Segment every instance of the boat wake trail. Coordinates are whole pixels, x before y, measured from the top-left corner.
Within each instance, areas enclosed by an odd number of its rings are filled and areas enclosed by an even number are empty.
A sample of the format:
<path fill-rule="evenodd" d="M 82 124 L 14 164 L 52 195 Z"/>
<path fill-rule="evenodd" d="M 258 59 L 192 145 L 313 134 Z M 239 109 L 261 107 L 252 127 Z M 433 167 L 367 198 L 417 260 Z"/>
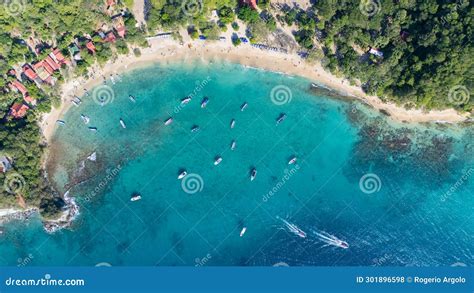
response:
<path fill-rule="evenodd" d="M 277 219 L 279 219 L 283 222 L 285 226 L 289 231 L 302 238 L 306 238 L 306 233 L 297 226 L 295 224 L 288 222 L 288 221 L 277 216 Z"/>
<path fill-rule="evenodd" d="M 349 244 L 345 241 L 339 239 L 335 236 L 328 233 L 324 231 L 320 231 L 320 232 L 313 230 L 310 231 L 321 241 L 327 244 L 328 245 L 330 245 L 346 249 L 349 248 Z"/>

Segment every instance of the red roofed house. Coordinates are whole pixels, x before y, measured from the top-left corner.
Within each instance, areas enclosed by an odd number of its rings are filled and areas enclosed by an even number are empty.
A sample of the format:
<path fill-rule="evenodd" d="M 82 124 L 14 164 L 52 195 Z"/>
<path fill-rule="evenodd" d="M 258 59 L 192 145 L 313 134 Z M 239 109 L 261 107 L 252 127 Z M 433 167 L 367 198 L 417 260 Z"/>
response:
<path fill-rule="evenodd" d="M 115 28 L 118 34 L 121 38 L 124 38 L 126 33 L 126 30 L 125 25 L 121 24 L 119 25 Z"/>
<path fill-rule="evenodd" d="M 243 3 L 250 6 L 251 8 L 256 9 L 257 9 L 257 0 L 242 0 Z"/>
<path fill-rule="evenodd" d="M 20 92 L 23 96 L 27 95 L 27 91 L 26 87 L 17 80 L 14 80 L 13 82 L 9 84 L 10 88 L 15 91 Z"/>
<path fill-rule="evenodd" d="M 87 49 L 93 54 L 96 52 L 96 49 L 92 41 L 88 41 L 86 44 Z"/>
<path fill-rule="evenodd" d="M 37 81 L 38 77 L 38 76 L 34 70 L 27 64 L 26 63 L 23 67 L 23 72 L 27 78 L 31 80 L 32 81 Z"/>
<path fill-rule="evenodd" d="M 27 94 L 28 95 L 24 96 L 24 101 L 31 105 L 36 105 L 36 100 L 29 95 Z"/>
<path fill-rule="evenodd" d="M 49 55 L 52 59 L 54 59 L 56 63 L 60 66 L 63 64 L 69 64 L 70 62 L 64 56 L 60 51 L 58 48 L 54 49 Z"/>
<path fill-rule="evenodd" d="M 26 105 L 18 103 L 14 103 L 10 109 L 10 114 L 15 118 L 23 118 L 26 114 L 29 107 Z"/>
<path fill-rule="evenodd" d="M 38 75 L 39 77 L 42 81 L 52 85 L 54 84 L 54 82 L 51 76 L 51 75 L 53 72 L 52 68 L 44 61 L 41 61 L 33 65 L 33 67 L 35 71 Z"/>
<path fill-rule="evenodd" d="M 114 31 L 109 31 L 111 32 L 107 33 L 106 38 L 103 40 L 106 42 L 110 42 L 114 43 L 116 41 L 116 37 L 114 33 L 112 32 Z"/>

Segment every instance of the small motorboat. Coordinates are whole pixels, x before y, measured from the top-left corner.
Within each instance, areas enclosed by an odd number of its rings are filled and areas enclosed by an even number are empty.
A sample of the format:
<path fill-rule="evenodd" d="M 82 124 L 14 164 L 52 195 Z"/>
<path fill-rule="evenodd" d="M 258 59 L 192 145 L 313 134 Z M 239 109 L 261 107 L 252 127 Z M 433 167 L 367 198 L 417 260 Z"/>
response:
<path fill-rule="evenodd" d="M 84 89 L 84 93 L 85 91 L 86 96 L 90 96 L 90 95 L 87 89 Z"/>
<path fill-rule="evenodd" d="M 60 125 L 65 125 L 65 121 L 63 120 L 57 120 L 56 123 Z"/>
<path fill-rule="evenodd" d="M 278 125 L 282 122 L 287 118 L 287 115 L 283 113 L 281 113 L 279 117 L 278 117 L 276 121 L 276 125 Z"/>
<path fill-rule="evenodd" d="M 88 124 L 90 122 L 90 118 L 88 116 L 81 114 L 81 118 L 85 124 Z"/>
<path fill-rule="evenodd" d="M 179 174 L 177 178 L 179 179 L 177 180 L 180 180 L 184 178 L 187 174 L 187 171 L 186 170 L 182 170 Z"/>
<path fill-rule="evenodd" d="M 181 105 L 183 105 L 187 104 L 191 101 L 191 97 L 188 96 L 188 97 L 183 98 L 181 101 Z"/>
<path fill-rule="evenodd" d="M 243 227 L 240 233 L 240 237 L 242 237 L 245 233 L 247 229 L 246 227 Z"/>
<path fill-rule="evenodd" d="M 230 125 L 230 127 L 232 130 L 235 126 L 235 119 L 232 119 Z"/>
<path fill-rule="evenodd" d="M 230 148 L 232 150 L 234 150 L 236 146 L 236 142 L 234 139 L 231 143 Z"/>
<path fill-rule="evenodd" d="M 123 129 L 124 128 L 125 130 L 126 126 L 122 118 L 120 118 L 120 123 Z"/>
<path fill-rule="evenodd" d="M 346 241 L 340 240 L 335 244 L 338 246 L 342 248 L 347 249 L 349 248 L 349 244 Z"/>
<path fill-rule="evenodd" d="M 205 108 L 207 105 L 209 101 L 209 98 L 208 97 L 204 97 L 201 103 L 201 108 Z"/>
<path fill-rule="evenodd" d="M 199 131 L 200 127 L 199 129 L 199 126 L 195 125 L 191 128 L 191 132 L 194 132 L 192 133 Z"/>
<path fill-rule="evenodd" d="M 169 117 L 169 118 L 165 120 L 164 124 L 166 125 L 170 125 L 173 121 L 172 117 Z"/>
<path fill-rule="evenodd" d="M 93 132 L 97 132 L 98 128 L 97 130 L 97 127 L 89 127 L 88 129 Z"/>
<path fill-rule="evenodd" d="M 136 100 L 134 96 L 130 95 L 129 96 L 130 102 L 131 100 L 134 104 L 136 101 Z"/>
<path fill-rule="evenodd" d="M 94 152 L 86 158 L 90 161 L 96 161 L 97 157 L 97 156 L 96 152 Z"/>
<path fill-rule="evenodd" d="M 130 201 L 131 200 L 132 202 L 137 201 L 141 199 L 141 195 L 139 193 L 135 192 L 132 194 Z"/>
<path fill-rule="evenodd" d="M 252 168 L 251 172 L 250 173 L 250 180 L 252 181 L 256 178 L 257 172 L 256 168 Z"/>
<path fill-rule="evenodd" d="M 241 105 L 240 110 L 243 111 L 247 108 L 248 104 L 249 103 L 245 102 Z"/>
<path fill-rule="evenodd" d="M 294 164 L 297 160 L 297 159 L 295 156 L 293 157 L 289 160 L 288 165 Z"/>
<path fill-rule="evenodd" d="M 77 97 L 73 99 L 72 102 L 77 108 L 81 103 L 82 101 L 78 98 Z"/>
<path fill-rule="evenodd" d="M 217 165 L 221 163 L 222 161 L 222 157 L 218 156 L 215 158 L 214 165 Z"/>

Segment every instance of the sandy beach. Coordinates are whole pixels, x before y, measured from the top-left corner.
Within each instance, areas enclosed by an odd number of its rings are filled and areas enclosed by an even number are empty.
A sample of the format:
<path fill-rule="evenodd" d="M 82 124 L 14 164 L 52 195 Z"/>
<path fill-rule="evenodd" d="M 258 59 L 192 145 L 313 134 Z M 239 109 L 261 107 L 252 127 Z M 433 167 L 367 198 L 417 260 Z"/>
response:
<path fill-rule="evenodd" d="M 468 118 L 453 109 L 425 112 L 418 109 L 409 110 L 392 103 L 383 103 L 378 97 L 366 95 L 360 87 L 350 85 L 348 81 L 337 77 L 324 70 L 320 65 L 308 65 L 302 58 L 295 54 L 265 51 L 246 44 L 235 47 L 228 41 L 216 41 L 186 40 L 182 43 L 171 39 L 154 39 L 149 41 L 150 47 L 141 49 L 141 56 L 137 57 L 132 54 L 119 56 L 116 60 L 107 62 L 102 68 L 95 66 L 91 69 L 91 79 L 77 78 L 66 81 L 61 88 L 61 106 L 54 109 L 43 117 L 41 125 L 45 138 L 49 142 L 55 130 L 57 120 L 62 118 L 67 111 L 72 105 L 71 100 L 74 96 L 82 96 L 84 92 L 102 83 L 106 79 L 125 71 L 160 62 L 189 61 L 198 59 L 204 62 L 211 62 L 215 60 L 224 60 L 244 65 L 287 74 L 301 76 L 317 83 L 331 88 L 343 94 L 358 98 L 378 110 L 382 110 L 389 114 L 395 120 L 403 122 L 426 123 L 424 122 L 454 123 L 464 121 Z"/>

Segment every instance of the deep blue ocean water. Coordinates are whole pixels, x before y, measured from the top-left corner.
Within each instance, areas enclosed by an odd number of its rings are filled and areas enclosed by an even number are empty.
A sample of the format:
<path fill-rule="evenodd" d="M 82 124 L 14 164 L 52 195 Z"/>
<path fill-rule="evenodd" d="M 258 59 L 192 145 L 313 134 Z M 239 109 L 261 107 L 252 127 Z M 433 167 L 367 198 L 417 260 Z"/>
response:
<path fill-rule="evenodd" d="M 165 265 L 180 266 L 225 265 L 400 266 L 474 265 L 474 182 L 474 128 L 468 127 L 425 126 L 396 123 L 356 102 L 329 98 L 321 91 L 314 91 L 309 80 L 220 62 L 207 65 L 199 63 L 189 64 L 155 65 L 123 74 L 90 92 L 79 107 L 73 107 L 64 118 L 66 125 L 58 127 L 52 145 L 48 174 L 61 193 L 73 186 L 69 194 L 77 198 L 82 212 L 70 228 L 53 234 L 44 233 L 39 219 L 9 223 L 0 237 L 0 265 L 21 265 L 28 258 L 28 265 Z M 316 233 L 327 233 L 347 242 L 351 247 L 344 249 L 325 243 Z M 306 232 L 306 238 L 299 237 L 284 225 L 282 218 Z M 131 203 L 130 198 L 133 192 L 140 192 L 142 199 Z M 183 107 L 179 101 L 190 94 L 193 100 Z M 182 180 L 176 179 L 181 168 L 190 173 Z M 258 171 L 255 181 L 248 180 L 252 167 Z M 205 95 L 210 99 L 207 107 L 201 109 L 200 104 Z M 90 123 L 86 126 L 80 118 L 81 114 L 90 116 Z M 219 166 L 213 164 L 216 155 L 224 158 Z M 292 156 L 298 157 L 297 165 L 287 165 Z M 162 122 L 172 116 L 174 122 L 166 127 Z M 286 119 L 276 126 L 276 119 L 286 113 Z M 98 160 L 90 161 L 85 158 L 95 152 Z M 197 133 L 189 131 L 195 124 L 201 127 Z M 229 150 L 232 140 L 237 141 L 235 150 Z M 244 102 L 249 103 L 244 112 L 239 110 Z M 238 236 L 243 227 L 248 228 L 243 237 Z M 120 126 L 120 118 L 126 123 L 126 130 Z M 230 128 L 231 119 L 235 119 L 235 128 Z M 97 132 L 89 131 L 88 126 L 97 128 Z M 135 104 L 128 96 L 135 95 Z"/>

